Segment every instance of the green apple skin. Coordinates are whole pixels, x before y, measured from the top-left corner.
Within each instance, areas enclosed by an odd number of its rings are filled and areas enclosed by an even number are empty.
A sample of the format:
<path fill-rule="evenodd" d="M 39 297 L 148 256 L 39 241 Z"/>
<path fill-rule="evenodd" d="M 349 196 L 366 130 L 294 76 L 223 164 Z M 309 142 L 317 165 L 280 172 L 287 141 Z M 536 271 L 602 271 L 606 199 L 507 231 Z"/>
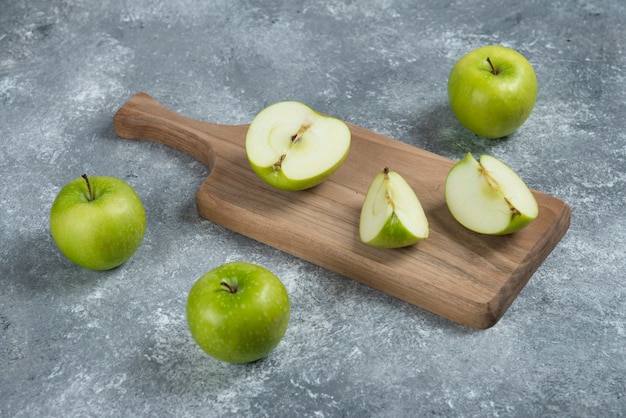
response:
<path fill-rule="evenodd" d="M 230 262 L 222 265 L 208 272 L 196 281 L 189 292 L 186 307 L 188 325 L 192 336 L 201 349 L 209 355 L 221 361 L 236 364 L 249 363 L 265 357 L 279 344 L 287 330 L 290 317 L 290 301 L 284 285 L 272 272 L 262 266 L 245 262 Z"/>
<path fill-rule="evenodd" d="M 337 161 L 337 163 L 331 166 L 324 172 L 312 177 L 304 179 L 295 179 L 287 177 L 282 170 L 277 170 L 272 167 L 262 167 L 250 162 L 251 167 L 256 174 L 267 184 L 278 189 L 288 191 L 299 191 L 312 188 L 320 184 L 326 180 L 341 166 L 347 155 Z"/>
<path fill-rule="evenodd" d="M 318 185 L 330 177 L 342 164 L 348 155 L 351 139 L 350 129 L 345 122 L 333 117 L 321 114 L 300 102 L 290 101 L 283 101 L 271 105 L 262 110 L 252 121 L 246 135 L 246 152 L 251 169 L 266 183 L 273 187 L 283 190 L 293 191 L 309 189 Z"/>
<path fill-rule="evenodd" d="M 454 165 L 447 176 L 444 188 L 446 203 L 453 217 L 462 225 L 468 229 L 478 233 L 489 235 L 505 235 L 514 233 L 528 226 L 538 215 L 539 210 L 535 197 L 520 177 L 509 167 L 501 161 L 489 155 L 481 155 L 478 161 L 469 152 L 463 159 Z"/>
<path fill-rule="evenodd" d="M 369 187 L 362 207 L 359 226 L 360 237 L 361 241 L 374 247 L 383 248 L 400 248 L 410 246 L 428 237 L 429 233 L 428 221 L 420 202 L 411 187 L 399 173 L 385 168 L 382 172 L 377 174 Z M 370 228 L 378 231 L 374 237 Z"/>
<path fill-rule="evenodd" d="M 380 248 L 400 248 L 410 246 L 422 240 L 424 237 L 417 236 L 409 231 L 398 218 L 397 214 L 393 213 L 376 237 L 367 243 L 369 245 Z"/>
<path fill-rule="evenodd" d="M 146 227 L 146 214 L 140 198 L 134 189 L 126 182 L 118 178 L 102 176 L 88 177 L 94 199 L 90 201 L 90 192 L 84 177 L 79 177 L 65 185 L 58 193 L 51 207 L 49 221 L 52 238 L 60 250 L 69 260 L 82 267 L 93 270 L 110 270 L 126 262 L 136 251 L 142 242 Z"/>
<path fill-rule="evenodd" d="M 505 137 L 516 131 L 529 117 L 536 101 L 538 86 L 534 69 L 524 56 L 512 49 L 497 45 L 489 45 L 474 50 L 461 57 L 452 68 L 448 81 L 448 97 L 453 112 L 459 121 L 471 132 L 489 139 L 495 139 Z M 487 59 L 491 60 L 497 74 L 494 74 Z"/>

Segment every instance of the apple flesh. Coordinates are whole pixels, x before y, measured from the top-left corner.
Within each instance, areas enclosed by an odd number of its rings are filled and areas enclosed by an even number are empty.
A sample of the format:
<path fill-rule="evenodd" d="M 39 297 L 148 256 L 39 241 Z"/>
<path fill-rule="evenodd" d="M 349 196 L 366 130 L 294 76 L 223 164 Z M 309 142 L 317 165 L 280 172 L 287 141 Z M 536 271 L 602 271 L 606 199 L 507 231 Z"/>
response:
<path fill-rule="evenodd" d="M 293 101 L 277 102 L 262 110 L 252 121 L 246 135 L 246 151 L 249 162 L 254 172 L 269 185 L 284 190 L 303 190 L 316 186 L 325 180 L 338 169 L 347 156 L 350 147 L 351 135 L 349 128 L 342 120 L 320 114 L 304 104 Z"/>
<path fill-rule="evenodd" d="M 463 159 L 454 165 L 447 176 L 445 184 L 445 200 L 452 215 L 461 225 L 475 232 L 492 235 L 501 235 L 513 233 L 525 227 L 538 216 L 538 207 L 537 202 L 532 192 L 520 177 L 507 165 L 493 156 L 483 154 L 477 161 L 469 152 Z"/>
<path fill-rule="evenodd" d="M 186 307 L 187 321 L 192 336 L 201 349 L 209 355 L 221 361 L 237 364 L 251 362 L 261 359 L 271 352 L 281 341 L 287 329 L 290 316 L 290 301 L 284 285 L 272 272 L 261 266 L 245 262 L 230 262 L 222 265 L 208 272 L 196 281 L 189 292 Z"/>
<path fill-rule="evenodd" d="M 385 167 L 382 172 L 377 174 L 368 189 L 361 210 L 359 229 L 361 241 L 369 245 L 382 248 L 398 248 L 412 245 L 429 236 L 429 224 L 422 206 L 413 189 L 400 174 Z"/>
<path fill-rule="evenodd" d="M 497 45 L 489 45 L 474 50 L 461 57 L 452 68 L 448 81 L 448 94 L 451 107 L 458 120 L 471 132 L 489 139 L 501 138 L 509 135 L 518 129 L 527 119 L 531 113 L 535 103 L 538 89 L 536 76 L 533 68 L 523 55 L 512 49 Z"/>
<path fill-rule="evenodd" d="M 88 177 L 84 175 L 65 185 L 59 192 L 51 208 L 50 215 L 50 229 L 53 240 L 64 255 L 74 263 L 85 268 L 95 270 L 107 270 L 115 268 L 129 259 L 138 248 L 143 238 L 146 227 L 146 218 L 145 211 L 139 196 L 132 187 L 121 179 L 102 176 Z"/>

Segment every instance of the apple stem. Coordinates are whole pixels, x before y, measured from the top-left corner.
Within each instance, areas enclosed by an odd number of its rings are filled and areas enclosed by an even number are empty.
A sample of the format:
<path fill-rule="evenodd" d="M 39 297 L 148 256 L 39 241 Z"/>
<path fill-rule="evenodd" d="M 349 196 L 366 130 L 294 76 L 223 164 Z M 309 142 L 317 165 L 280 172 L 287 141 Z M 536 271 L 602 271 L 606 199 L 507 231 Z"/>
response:
<path fill-rule="evenodd" d="M 93 191 L 87 175 L 88 174 L 83 174 L 81 177 L 84 179 L 87 185 L 88 193 L 89 194 L 88 199 L 89 201 L 93 201 L 94 199 Z"/>
<path fill-rule="evenodd" d="M 391 187 L 389 183 L 386 183 L 386 198 L 388 203 L 392 208 L 392 210 L 395 214 L 395 205 L 392 194 Z M 389 180 L 389 173 L 390 171 L 388 167 L 384 167 L 383 170 L 384 180 L 387 181 Z"/>
<path fill-rule="evenodd" d="M 282 165 L 283 162 L 286 157 L 286 154 L 282 154 L 279 159 L 273 166 L 275 170 L 277 170 L 281 169 Z"/>
<path fill-rule="evenodd" d="M 225 281 L 221 281 L 220 285 L 226 288 L 228 292 L 233 293 L 233 294 L 237 292 L 237 287 L 230 284 Z"/>
<path fill-rule="evenodd" d="M 489 64 L 491 68 L 491 73 L 495 75 L 499 74 L 492 62 L 490 58 L 491 57 L 487 57 L 486 59 Z"/>

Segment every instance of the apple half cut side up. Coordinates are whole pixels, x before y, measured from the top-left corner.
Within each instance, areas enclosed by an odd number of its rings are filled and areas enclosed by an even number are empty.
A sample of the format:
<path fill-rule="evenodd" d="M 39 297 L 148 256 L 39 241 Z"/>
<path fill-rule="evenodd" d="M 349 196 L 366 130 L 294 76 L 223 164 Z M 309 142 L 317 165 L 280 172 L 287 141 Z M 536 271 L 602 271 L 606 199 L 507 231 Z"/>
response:
<path fill-rule="evenodd" d="M 363 203 L 360 217 L 359 232 L 361 241 L 371 246 L 383 248 L 399 248 L 412 245 L 423 239 L 427 238 L 429 233 L 429 225 L 423 208 L 414 191 L 401 175 L 385 167 L 383 171 L 377 174 L 369 187 Z"/>
<path fill-rule="evenodd" d="M 268 184 L 281 190 L 303 190 L 316 186 L 325 180 L 338 169 L 347 156 L 351 140 L 349 127 L 341 120 L 318 113 L 302 103 L 291 101 L 277 102 L 262 110 L 252 121 L 246 135 L 246 154 L 253 171 Z"/>
<path fill-rule="evenodd" d="M 452 215 L 461 225 L 474 232 L 491 235 L 503 235 L 513 233 L 525 227 L 538 216 L 538 207 L 537 202 L 532 192 L 520 177 L 507 165 L 493 156 L 483 154 L 477 161 L 469 152 L 464 158 L 452 167 L 446 179 L 445 186 L 445 197 L 446 203 Z"/>

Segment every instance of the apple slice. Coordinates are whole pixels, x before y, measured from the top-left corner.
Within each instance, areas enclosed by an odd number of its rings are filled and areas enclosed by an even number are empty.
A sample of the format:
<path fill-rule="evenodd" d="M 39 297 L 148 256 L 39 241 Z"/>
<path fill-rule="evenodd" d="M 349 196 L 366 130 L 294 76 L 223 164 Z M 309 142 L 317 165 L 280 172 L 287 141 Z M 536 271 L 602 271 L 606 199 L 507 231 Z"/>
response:
<path fill-rule="evenodd" d="M 246 135 L 246 151 L 249 162 L 255 173 L 268 184 L 281 190 L 304 190 L 320 184 L 336 171 L 347 156 L 350 147 L 351 135 L 349 128 L 342 120 L 320 114 L 304 104 L 293 101 L 277 102 L 262 110 L 252 121 Z"/>
<path fill-rule="evenodd" d="M 532 192 L 520 177 L 507 165 L 495 157 L 488 155 L 481 155 L 478 162 L 469 152 L 464 158 L 453 166 L 446 179 L 445 186 L 445 200 L 452 215 L 461 225 L 475 232 L 492 235 L 501 235 L 513 233 L 525 227 L 538 216 L 538 205 Z"/>
<path fill-rule="evenodd" d="M 377 174 L 369 187 L 362 206 L 359 228 L 360 238 L 363 242 L 372 246 L 383 248 L 398 248 L 412 245 L 421 240 L 428 237 L 429 227 L 427 218 L 420 202 L 412 188 L 398 172 L 390 171 L 386 166 L 382 172 Z"/>

